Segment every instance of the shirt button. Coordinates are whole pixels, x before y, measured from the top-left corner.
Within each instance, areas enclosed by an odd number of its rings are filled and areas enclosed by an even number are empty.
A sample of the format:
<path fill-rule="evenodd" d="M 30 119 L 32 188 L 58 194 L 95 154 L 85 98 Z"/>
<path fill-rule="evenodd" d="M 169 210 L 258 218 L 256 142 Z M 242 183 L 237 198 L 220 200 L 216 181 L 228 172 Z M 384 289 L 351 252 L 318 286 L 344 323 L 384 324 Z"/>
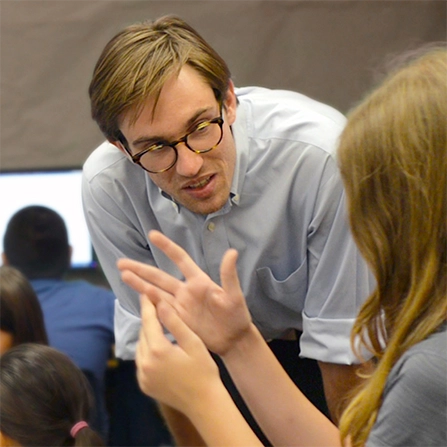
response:
<path fill-rule="evenodd" d="M 212 222 L 208 224 L 207 229 L 211 232 L 213 232 L 215 229 L 215 223 Z"/>

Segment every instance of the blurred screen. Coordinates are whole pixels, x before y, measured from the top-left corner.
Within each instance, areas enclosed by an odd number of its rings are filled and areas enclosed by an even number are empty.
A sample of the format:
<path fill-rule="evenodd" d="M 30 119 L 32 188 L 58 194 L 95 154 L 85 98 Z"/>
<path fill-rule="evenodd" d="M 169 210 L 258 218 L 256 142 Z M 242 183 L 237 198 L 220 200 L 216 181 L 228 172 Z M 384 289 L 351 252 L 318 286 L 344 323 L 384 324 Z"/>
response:
<path fill-rule="evenodd" d="M 82 171 L 81 167 L 72 169 L 15 171 L 0 171 L 0 195 L 1 199 L 0 210 L 0 249 L 3 253 L 3 238 L 9 220 L 15 212 L 24 207 L 32 205 L 41 205 L 52 209 L 60 214 L 64 220 L 68 231 L 69 242 L 73 250 L 71 268 L 93 268 L 97 265 L 95 261 L 90 237 L 84 217 L 82 205 L 81 191 Z"/>

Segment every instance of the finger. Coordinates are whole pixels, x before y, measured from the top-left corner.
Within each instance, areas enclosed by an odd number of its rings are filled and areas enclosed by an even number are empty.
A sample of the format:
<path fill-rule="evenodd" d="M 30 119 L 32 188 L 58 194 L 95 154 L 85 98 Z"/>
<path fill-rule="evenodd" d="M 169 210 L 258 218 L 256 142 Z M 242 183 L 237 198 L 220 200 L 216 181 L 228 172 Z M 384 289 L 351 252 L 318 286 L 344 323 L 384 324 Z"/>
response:
<path fill-rule="evenodd" d="M 225 253 L 221 263 L 220 272 L 221 281 L 222 287 L 228 295 L 233 296 L 242 294 L 242 292 L 237 272 L 237 263 L 238 253 L 235 249 L 230 249 Z"/>
<path fill-rule="evenodd" d="M 146 309 L 145 312 L 145 316 L 144 321 L 142 318 L 142 324 L 140 328 L 138 341 L 136 347 L 136 353 L 135 360 L 138 370 L 146 360 L 146 355 L 149 351 L 149 347 L 150 335 L 146 332 L 148 332 L 148 327 L 151 323 L 151 319 L 150 310 Z M 140 305 L 142 310 L 145 306 L 143 302 L 142 296 L 140 296 Z M 153 312 L 155 313 L 155 309 Z"/>
<path fill-rule="evenodd" d="M 154 304 L 159 302 L 161 300 L 165 300 L 173 304 L 174 298 L 173 294 L 167 291 L 140 278 L 138 275 L 131 271 L 127 270 L 122 270 L 121 277 L 123 281 L 135 290 L 141 294 L 147 295 Z M 171 287 L 165 286 L 166 288 L 175 289 L 175 287 Z M 173 293 L 176 291 L 173 289 Z"/>
<path fill-rule="evenodd" d="M 199 337 L 192 331 L 180 317 L 174 308 L 166 302 L 160 302 L 157 306 L 157 314 L 161 323 L 174 337 L 179 347 L 186 351 L 187 351 L 193 347 L 197 346 L 197 343 L 203 344 Z"/>
<path fill-rule="evenodd" d="M 189 278 L 198 274 L 202 274 L 202 271 L 184 249 L 182 248 L 160 232 L 153 230 L 149 232 L 149 238 L 152 243 L 164 253 L 167 257 L 173 261 L 186 278 Z"/>
<path fill-rule="evenodd" d="M 155 344 L 161 340 L 165 338 L 162 326 L 158 318 L 155 305 L 151 301 L 148 296 L 143 294 L 140 298 L 142 324 L 140 334 L 140 339 L 143 339 L 146 346 L 150 346 L 151 344 Z"/>
<path fill-rule="evenodd" d="M 156 267 L 126 258 L 117 260 L 117 265 L 120 271 L 122 272 L 127 270 L 132 272 L 143 280 L 147 281 L 171 294 L 175 294 L 176 291 L 181 284 L 180 280 Z M 144 293 L 144 290 L 140 290 L 144 283 L 135 280 L 134 285 L 128 284 L 140 293 Z"/>

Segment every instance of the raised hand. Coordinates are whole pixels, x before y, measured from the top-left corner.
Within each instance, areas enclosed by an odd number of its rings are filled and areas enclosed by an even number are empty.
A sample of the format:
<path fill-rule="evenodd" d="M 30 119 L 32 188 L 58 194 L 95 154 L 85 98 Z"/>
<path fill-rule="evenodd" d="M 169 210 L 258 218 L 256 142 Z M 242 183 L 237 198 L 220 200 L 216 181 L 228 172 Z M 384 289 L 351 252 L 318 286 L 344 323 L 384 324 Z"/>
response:
<path fill-rule="evenodd" d="M 219 375 L 217 366 L 203 343 L 198 337 L 180 318 L 170 305 L 162 301 L 155 307 L 146 295 L 141 295 L 142 326 L 136 353 L 137 376 L 140 387 L 143 392 L 183 412 L 193 402 L 213 387 L 222 386 Z M 177 340 L 177 345 L 170 342 L 164 333 L 161 324 L 165 326 Z"/>
<path fill-rule="evenodd" d="M 234 403 L 221 381 L 217 366 L 202 341 L 180 318 L 173 307 L 161 299 L 156 307 L 144 294 L 141 299 L 142 319 L 142 327 L 136 353 L 137 373 L 138 382 L 143 392 L 185 414 L 203 438 L 204 445 L 212 445 L 218 447 L 226 447 L 230 445 L 236 447 L 257 446 L 262 447 L 262 444 L 252 431 Z M 171 343 L 163 332 L 162 323 L 176 338 L 177 344 Z"/>
<path fill-rule="evenodd" d="M 234 249 L 228 250 L 223 258 L 221 266 L 221 287 L 216 284 L 200 269 L 183 249 L 159 232 L 152 230 L 149 234 L 150 241 L 161 250 L 174 262 L 185 277 L 185 281 L 179 280 L 155 267 L 127 259 L 118 260 L 118 266 L 122 273 L 123 281 L 140 293 L 145 294 L 156 304 L 162 301 L 170 304 L 177 312 L 180 317 L 204 342 L 208 349 L 220 355 L 224 355 L 237 339 L 243 336 L 250 327 L 251 323 L 251 318 L 240 287 L 236 269 L 237 253 Z"/>

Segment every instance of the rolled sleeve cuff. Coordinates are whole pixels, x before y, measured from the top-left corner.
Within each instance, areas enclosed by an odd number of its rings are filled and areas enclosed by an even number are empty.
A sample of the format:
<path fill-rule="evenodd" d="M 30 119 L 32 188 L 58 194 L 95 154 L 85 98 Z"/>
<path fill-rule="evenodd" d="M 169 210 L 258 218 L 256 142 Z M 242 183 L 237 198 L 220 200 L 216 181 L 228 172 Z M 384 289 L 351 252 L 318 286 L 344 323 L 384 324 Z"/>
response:
<path fill-rule="evenodd" d="M 121 306 L 118 300 L 115 300 L 115 315 L 114 319 L 115 337 L 115 356 L 124 360 L 134 360 L 135 358 L 136 344 L 139 337 L 139 332 L 141 325 L 141 319 L 125 309 Z"/>
<path fill-rule="evenodd" d="M 303 313 L 303 333 L 300 340 L 301 357 L 309 358 L 324 362 L 331 363 L 348 365 L 361 363 L 357 357 L 356 357 L 351 348 L 350 337 L 351 330 L 355 319 L 327 319 L 315 317 L 311 319 Z M 371 354 L 365 352 L 365 359 L 371 358 Z"/>

